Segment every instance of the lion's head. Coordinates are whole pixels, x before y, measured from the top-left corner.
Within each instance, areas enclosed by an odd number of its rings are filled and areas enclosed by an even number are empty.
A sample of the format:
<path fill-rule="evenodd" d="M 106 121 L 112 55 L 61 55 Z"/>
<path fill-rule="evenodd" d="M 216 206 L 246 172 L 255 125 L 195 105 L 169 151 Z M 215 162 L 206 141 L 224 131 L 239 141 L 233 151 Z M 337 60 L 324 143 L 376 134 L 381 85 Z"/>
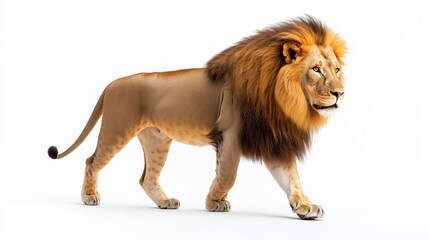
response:
<path fill-rule="evenodd" d="M 242 121 L 241 144 L 244 155 L 257 159 L 264 158 L 289 158 L 293 156 L 301 156 L 310 142 L 310 136 L 312 131 L 324 125 L 329 115 L 339 107 L 344 94 L 344 83 L 342 69 L 343 63 L 342 59 L 347 49 L 344 41 L 335 33 L 315 18 L 308 16 L 283 23 L 259 32 L 255 35 L 245 39 L 234 46 L 222 52 L 209 61 L 207 67 L 208 74 L 215 81 L 231 81 L 234 95 L 240 104 Z"/>
<path fill-rule="evenodd" d="M 339 107 L 344 95 L 344 82 L 341 69 L 342 65 L 338 61 L 336 56 L 330 48 L 325 49 L 325 55 L 318 47 L 314 47 L 311 53 L 307 55 L 308 61 L 307 66 L 311 66 L 303 80 L 303 88 L 308 104 L 312 106 L 317 112 L 323 116 L 327 116 L 333 111 Z"/>
<path fill-rule="evenodd" d="M 343 62 L 342 59 L 345 53 L 346 49 L 345 43 L 334 33 L 328 28 L 314 18 L 310 18 L 297 20 L 290 23 L 291 30 L 287 32 L 282 32 L 276 37 L 284 41 L 282 52 L 284 58 L 285 64 L 279 71 L 276 82 L 276 98 L 279 104 L 288 116 L 292 118 L 297 125 L 305 129 L 313 129 L 321 127 L 329 115 L 339 107 L 344 94 L 344 81 L 342 71 Z M 293 101 L 296 104 L 282 104 L 282 103 Z"/>

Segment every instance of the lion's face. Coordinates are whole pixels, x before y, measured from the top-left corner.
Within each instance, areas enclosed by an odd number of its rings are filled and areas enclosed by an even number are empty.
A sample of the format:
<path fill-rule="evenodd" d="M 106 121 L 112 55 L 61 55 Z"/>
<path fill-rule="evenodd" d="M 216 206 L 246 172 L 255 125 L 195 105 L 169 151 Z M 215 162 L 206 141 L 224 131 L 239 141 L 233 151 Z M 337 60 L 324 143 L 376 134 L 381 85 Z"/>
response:
<path fill-rule="evenodd" d="M 322 50 L 315 46 L 306 58 L 308 68 L 302 82 L 303 91 L 307 99 L 308 104 L 321 115 L 328 118 L 334 111 L 340 107 L 344 94 L 344 81 L 343 81 L 341 65 L 330 47 Z"/>

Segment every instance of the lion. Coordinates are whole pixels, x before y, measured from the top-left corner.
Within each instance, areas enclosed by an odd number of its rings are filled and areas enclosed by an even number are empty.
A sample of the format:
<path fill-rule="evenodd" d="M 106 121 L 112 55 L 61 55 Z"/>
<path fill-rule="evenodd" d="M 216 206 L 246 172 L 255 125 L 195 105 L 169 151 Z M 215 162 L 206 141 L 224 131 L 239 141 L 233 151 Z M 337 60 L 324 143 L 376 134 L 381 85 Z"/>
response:
<path fill-rule="evenodd" d="M 340 107 L 344 94 L 343 59 L 347 51 L 346 45 L 339 35 L 314 17 L 307 16 L 283 22 L 260 31 L 218 54 L 207 63 L 206 68 L 187 69 L 168 72 L 140 73 L 115 80 L 105 88 L 80 136 L 67 150 L 59 154 L 57 148 L 52 145 L 48 150 L 49 156 L 54 159 L 65 157 L 76 149 L 90 133 L 101 116 L 103 116 L 96 149 L 93 155 L 87 159 L 81 197 L 86 205 L 100 205 L 100 194 L 98 190 L 98 176 L 103 167 L 132 139 L 137 136 L 143 149 L 145 163 L 140 185 L 156 205 L 162 209 L 177 209 L 180 205 L 179 200 L 167 197 L 160 185 L 158 180 L 173 139 L 182 143 L 199 146 L 214 145 L 217 154 L 216 175 L 206 199 L 206 210 L 213 212 L 227 212 L 232 207 L 226 197 L 234 184 L 241 157 L 263 163 L 286 194 L 292 210 L 302 219 L 321 218 L 324 214 L 322 207 L 312 203 L 302 190 L 296 165 L 309 148 L 312 134 L 326 124 L 329 117 Z"/>

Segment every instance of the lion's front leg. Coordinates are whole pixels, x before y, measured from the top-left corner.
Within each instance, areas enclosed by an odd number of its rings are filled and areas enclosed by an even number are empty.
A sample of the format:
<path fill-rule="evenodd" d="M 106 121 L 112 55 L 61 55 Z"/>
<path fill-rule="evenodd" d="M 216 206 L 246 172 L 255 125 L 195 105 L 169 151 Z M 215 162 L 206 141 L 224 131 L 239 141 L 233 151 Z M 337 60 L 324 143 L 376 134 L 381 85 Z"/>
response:
<path fill-rule="evenodd" d="M 323 209 L 320 205 L 312 204 L 307 197 L 303 192 L 300 181 L 296 165 L 296 161 L 292 161 L 288 164 L 276 164 L 268 165 L 267 167 L 272 175 L 280 186 L 285 192 L 289 200 L 290 205 L 294 213 L 296 213 L 301 219 L 305 219 L 309 220 L 323 217 L 324 213 Z"/>
<path fill-rule="evenodd" d="M 238 167 L 241 155 L 239 148 L 236 141 L 237 135 L 231 132 L 227 132 L 222 134 L 221 140 L 217 143 L 217 155 L 216 176 L 213 182 L 208 195 L 206 199 L 206 210 L 213 212 L 228 212 L 231 207 L 230 203 L 226 199 L 227 195 L 229 191 L 233 186 L 235 182 Z"/>

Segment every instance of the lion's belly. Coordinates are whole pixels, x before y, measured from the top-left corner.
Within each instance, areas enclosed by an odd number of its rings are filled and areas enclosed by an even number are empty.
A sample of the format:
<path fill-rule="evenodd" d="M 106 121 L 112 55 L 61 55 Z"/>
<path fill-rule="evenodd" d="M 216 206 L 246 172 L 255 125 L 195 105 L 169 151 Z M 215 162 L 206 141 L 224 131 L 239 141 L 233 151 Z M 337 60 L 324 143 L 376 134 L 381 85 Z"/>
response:
<path fill-rule="evenodd" d="M 182 125 L 178 124 L 169 124 L 171 125 L 160 124 L 160 126 L 155 126 L 163 133 L 176 141 L 186 144 L 190 145 L 199 146 L 205 146 L 210 144 L 210 139 L 206 136 L 210 131 L 209 129 L 205 129 L 201 127 L 186 127 Z"/>
<path fill-rule="evenodd" d="M 187 144 L 201 146 L 210 144 L 210 140 L 207 136 L 215 126 L 217 118 L 217 105 L 200 102 L 189 104 L 190 105 L 185 104 L 182 106 L 167 106 L 170 104 L 166 104 L 162 107 L 158 108 L 159 112 L 153 114 L 151 125 L 152 125 L 158 128 L 165 134 L 177 141 Z"/>

